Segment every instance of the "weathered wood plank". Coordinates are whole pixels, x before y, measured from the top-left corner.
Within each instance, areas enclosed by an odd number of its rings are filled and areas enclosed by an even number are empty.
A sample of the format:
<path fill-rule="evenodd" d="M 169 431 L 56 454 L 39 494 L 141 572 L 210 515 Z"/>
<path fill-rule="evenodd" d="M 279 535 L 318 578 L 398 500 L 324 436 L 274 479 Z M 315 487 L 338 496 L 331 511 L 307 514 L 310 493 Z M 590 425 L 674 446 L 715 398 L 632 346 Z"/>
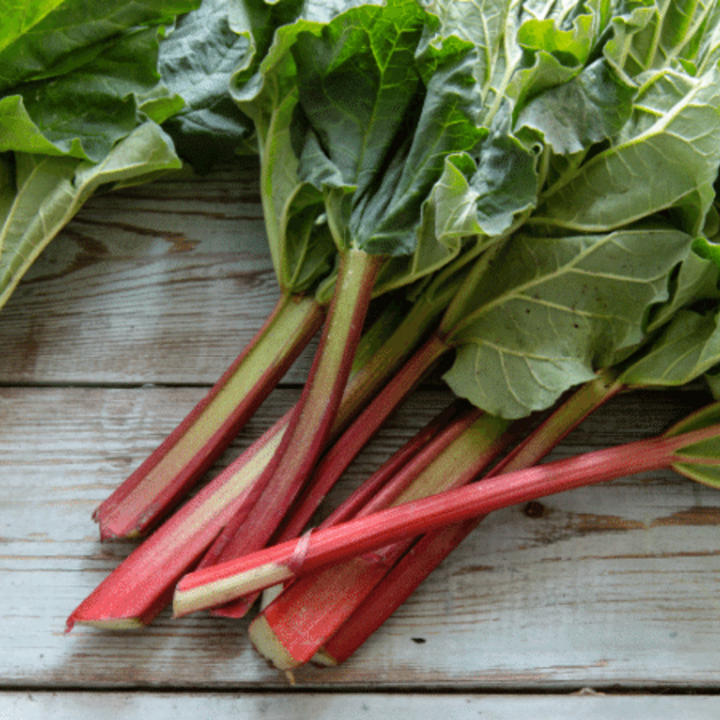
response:
<path fill-rule="evenodd" d="M 581 717 L 585 720 L 635 720 L 640 717 L 658 720 L 705 720 L 720 715 L 720 698 L 708 696 L 607 696 L 599 695 L 550 697 L 541 695 L 529 696 L 437 695 L 394 695 L 330 693 L 244 694 L 100 693 L 0 693 L 0 717 L 16 720 L 93 720 L 99 717 L 108 718 L 151 717 L 155 720 L 174 720 L 178 717 L 261 717 L 267 720 L 319 720 L 333 718 L 383 717 L 389 714 L 396 720 L 428 720 L 443 716 L 459 720 L 484 717 L 500 720 L 531 718 L 535 720 L 575 720 Z"/>
<path fill-rule="evenodd" d="M 91 199 L 71 224 L 53 241 L 28 273 L 0 315 L 0 380 L 4 383 L 165 383 L 212 384 L 258 330 L 279 296 L 265 238 L 255 160 L 247 159 L 248 168 L 238 167 L 203 178 L 173 176 L 163 181 Z M 288 377 L 290 382 L 303 382 L 309 365 L 308 355 Z"/>
<path fill-rule="evenodd" d="M 664 472 L 546 499 L 540 518 L 515 507 L 492 516 L 361 651 L 341 669 L 306 669 L 295 674 L 298 684 L 305 687 L 561 688 L 591 686 L 716 687 L 720 617 L 716 611 L 720 564 L 716 530 L 720 521 L 720 499 L 714 491 Z M 136 465 L 202 391 L 198 388 L 83 389 L 79 388 L 3 388 L 0 393 L 0 539 L 0 575 L 5 598 L 0 616 L 0 679 L 5 686 L 120 688 L 125 687 L 284 688 L 288 680 L 262 663 L 247 642 L 244 622 L 215 621 L 204 615 L 174 621 L 166 614 L 141 634 L 106 633 L 81 628 L 64 636 L 63 622 L 72 609 L 126 554 L 128 546 L 98 543 L 89 515 L 99 500 Z M 556 456 L 650 435 L 703 400 L 695 391 L 671 394 L 649 393 L 622 397 L 598 414 L 560 448 Z M 418 393 L 346 478 L 341 494 L 448 400 L 445 392 Z M 297 395 L 282 390 L 218 465 L 222 465 Z"/>

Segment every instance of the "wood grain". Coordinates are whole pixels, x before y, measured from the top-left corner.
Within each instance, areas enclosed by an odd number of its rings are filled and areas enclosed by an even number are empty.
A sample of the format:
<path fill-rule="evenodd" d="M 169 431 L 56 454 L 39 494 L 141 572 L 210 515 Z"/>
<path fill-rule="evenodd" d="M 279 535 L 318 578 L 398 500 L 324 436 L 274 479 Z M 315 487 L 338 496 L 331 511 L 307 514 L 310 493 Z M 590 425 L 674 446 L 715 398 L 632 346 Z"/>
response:
<path fill-rule="evenodd" d="M 90 516 L 95 506 L 134 469 L 199 399 L 261 323 L 278 295 L 263 237 L 255 167 L 180 178 L 93 199 L 36 264 L 0 316 L 0 578 L 4 600 L 0 614 L 0 687 L 8 689 L 91 690 L 99 694 L 40 694 L 34 706 L 22 692 L 0 695 L 0 710 L 31 720 L 44 707 L 47 718 L 78 716 L 113 690 L 166 689 L 172 695 L 113 694 L 111 707 L 140 709 L 167 718 L 180 692 L 207 708 L 231 708 L 252 714 L 262 705 L 279 717 L 287 709 L 289 678 L 266 666 L 248 645 L 245 622 L 221 621 L 201 614 L 175 622 L 166 613 L 144 632 L 127 634 L 78 629 L 65 636 L 63 623 L 71 611 L 132 548 L 129 544 L 100 544 Z M 368 690 L 502 692 L 568 691 L 587 687 L 655 690 L 719 689 L 720 494 L 669 473 L 657 473 L 559 496 L 493 514 L 354 658 L 338 669 L 307 668 L 294 675 L 299 688 L 331 691 Z M 645 392 L 618 397 L 563 443 L 554 458 L 652 435 L 710 399 L 699 386 L 672 392 Z M 416 393 L 353 466 L 328 502 L 336 503 L 451 398 L 448 391 L 427 386 Z M 307 354 L 213 469 L 216 473 L 296 399 L 308 362 Z M 523 708 L 534 698 L 459 696 L 446 701 L 462 717 L 482 711 L 497 717 L 530 716 Z M 636 697 L 623 712 L 672 714 L 672 708 L 683 707 L 683 718 L 718 705 L 713 698 L 694 698 L 695 704 Z M 296 717 L 322 716 L 343 700 L 349 708 L 364 707 L 360 695 L 304 696 Z M 576 700 L 559 695 L 533 705 L 532 717 L 572 717 Z M 367 707 L 395 711 L 394 695 L 369 696 Z M 207 695 L 203 692 L 263 689 L 270 696 Z M 586 717 L 625 717 L 600 702 Z M 426 707 L 424 694 L 403 708 Z"/>
<path fill-rule="evenodd" d="M 267 720 L 314 720 L 318 718 L 376 718 L 391 713 L 394 720 L 431 720 L 443 715 L 459 720 L 487 717 L 497 720 L 516 720 L 523 717 L 538 720 L 608 720 L 636 720 L 641 717 L 656 720 L 706 720 L 720 713 L 720 700 L 715 697 L 672 696 L 668 697 L 613 697 L 594 694 L 555 697 L 543 696 L 491 696 L 459 694 L 447 695 L 399 695 L 333 693 L 273 694 L 259 693 L 191 694 L 153 693 L 33 693 L 0 693 L 0 717 L 27 720 L 95 720 L 99 717 L 109 718 L 151 717 L 155 720 L 174 720 L 178 717 L 263 718 Z"/>

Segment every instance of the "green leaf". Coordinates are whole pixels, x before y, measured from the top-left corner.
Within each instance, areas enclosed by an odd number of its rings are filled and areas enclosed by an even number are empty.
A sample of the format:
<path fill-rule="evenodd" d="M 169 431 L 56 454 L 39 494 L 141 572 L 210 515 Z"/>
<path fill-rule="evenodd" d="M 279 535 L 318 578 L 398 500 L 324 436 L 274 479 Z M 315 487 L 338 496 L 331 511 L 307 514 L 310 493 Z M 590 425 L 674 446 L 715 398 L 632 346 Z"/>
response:
<path fill-rule="evenodd" d="M 704 238 L 696 238 L 693 243 L 692 250 L 681 264 L 676 277 L 671 280 L 671 296 L 669 301 L 652 310 L 647 329 L 648 333 L 652 333 L 667 323 L 679 310 L 700 302 L 706 305 L 709 300 L 715 304 L 720 297 L 720 254 L 717 248 Z"/>
<path fill-rule="evenodd" d="M 548 90 L 535 97 L 520 111 L 515 126 L 516 133 L 527 127 L 540 133 L 545 143 L 551 146 L 555 153 L 570 154 L 582 151 L 594 144 L 619 134 L 631 114 L 635 88 L 625 82 L 615 74 L 604 60 L 598 60 L 587 67 L 570 81 Z"/>
<path fill-rule="evenodd" d="M 491 129 L 489 137 L 481 146 L 479 158 L 474 161 L 469 155 L 461 156 L 454 155 L 448 158 L 443 174 L 435 190 L 435 200 L 437 207 L 436 230 L 438 236 L 459 237 L 475 234 L 498 236 L 510 228 L 517 216 L 534 208 L 537 201 L 539 180 L 536 154 L 508 132 L 507 122 Z"/>
<path fill-rule="evenodd" d="M 151 28 L 125 34 L 82 67 L 55 79 L 32 82 L 15 89 L 13 94 L 0 99 L 0 150 L 70 156 L 97 161 L 106 155 L 116 142 L 130 133 L 141 121 L 138 110 L 141 98 L 155 89 L 159 78 L 156 66 L 158 51 L 158 29 Z"/>
<path fill-rule="evenodd" d="M 324 210 L 322 193 L 298 176 L 298 158 L 292 145 L 292 126 L 298 103 L 295 62 L 290 50 L 301 33 L 319 33 L 331 19 L 359 3 L 336 1 L 324 3 L 284 0 L 271 4 L 258 0 L 234 0 L 229 9 L 230 28 L 248 43 L 247 53 L 230 80 L 230 93 L 233 100 L 254 123 L 261 160 L 261 191 L 266 229 L 275 271 L 281 288 L 291 292 L 298 292 L 310 289 L 329 273 L 334 266 L 336 249 L 326 225 L 318 222 Z"/>
<path fill-rule="evenodd" d="M 637 387 L 658 386 L 677 386 L 685 384 L 695 379 L 720 362 L 720 331 L 717 311 L 703 314 L 688 310 L 679 310 L 674 316 L 659 338 L 650 347 L 642 353 L 642 357 L 621 374 L 620 381 L 629 386 Z"/>
<path fill-rule="evenodd" d="M 363 8 L 350 11 L 332 22 L 319 38 L 304 34 L 292 50 L 297 63 L 300 98 L 306 122 L 302 130 L 300 175 L 325 192 L 329 221 L 339 248 L 355 247 L 371 253 L 393 256 L 375 285 L 379 292 L 413 281 L 443 265 L 458 254 L 463 240 L 455 235 L 435 234 L 433 188 L 439 179 L 448 154 L 473 147 L 486 132 L 475 126 L 475 58 L 468 43 L 455 40 L 420 52 L 418 47 L 428 20 L 416 2 L 395 1 L 384 8 Z"/>
<path fill-rule="evenodd" d="M 114 44 L 119 34 L 128 29 L 149 25 L 161 25 L 172 21 L 176 15 L 190 11 L 199 5 L 199 0 L 87 0 L 80 2 L 73 0 L 0 0 L 0 94 L 22 83 L 66 74 L 92 60 L 107 42 Z"/>
<path fill-rule="evenodd" d="M 16 154 L 16 171 L 11 193 L 7 175 L 0 189 L 0 308 L 5 303 L 22 276 L 43 249 L 65 225 L 99 186 L 139 180 L 144 176 L 153 176 L 160 171 L 181 167 L 170 139 L 155 123 L 147 122 L 139 127 L 115 146 L 102 161 L 95 163 L 70 157 L 48 156 L 20 153 Z"/>
<path fill-rule="evenodd" d="M 383 196 L 380 204 L 388 206 L 388 184 L 399 185 L 416 124 L 415 108 L 423 102 L 421 77 L 413 56 L 423 29 L 423 14 L 415 0 L 396 0 L 390 8 L 364 7 L 351 10 L 327 25 L 320 36 L 301 34 L 292 50 L 298 70 L 299 100 L 306 122 L 300 155 L 300 176 L 320 189 L 332 190 L 345 196 L 344 202 L 333 202 L 329 209 L 331 226 L 337 228 L 336 242 L 343 248 L 353 247 L 386 254 L 389 249 L 375 249 L 379 243 L 374 234 L 379 209 L 372 199 Z M 404 254 L 408 250 L 403 248 L 396 254 Z"/>
<path fill-rule="evenodd" d="M 682 226 L 690 233 L 699 234 L 714 197 L 713 185 L 720 160 L 720 74 L 714 69 L 701 77 L 694 78 L 663 70 L 637 99 L 635 118 L 609 146 L 573 172 L 567 173 L 544 193 L 544 200 L 532 222 L 575 232 L 599 232 L 611 230 L 663 211 L 673 210 Z"/>
<path fill-rule="evenodd" d="M 691 60 L 695 59 L 713 16 L 717 11 L 715 0 L 674 0 L 670 2 L 663 0 L 629 0 L 621 4 L 615 21 L 616 39 L 611 47 L 614 60 L 620 64 L 629 75 L 636 76 L 648 70 L 667 68 L 681 60 Z"/>
<path fill-rule="evenodd" d="M 183 98 L 185 106 L 165 124 L 165 130 L 173 137 L 178 153 L 200 171 L 206 171 L 217 161 L 232 156 L 252 132 L 252 123 L 239 109 L 230 96 L 228 89 L 231 76 L 250 52 L 248 37 L 231 29 L 228 16 L 228 3 L 224 0 L 204 0 L 199 9 L 181 18 L 177 26 L 160 45 L 159 68 L 163 84 L 173 93 Z"/>
<path fill-rule="evenodd" d="M 596 370 L 613 364 L 626 351 L 644 339 L 643 324 L 649 306 L 666 298 L 669 274 L 688 252 L 691 237 L 670 228 L 623 230 L 609 234 L 546 238 L 517 234 L 506 244 L 474 287 L 472 310 L 449 333 L 450 340 L 459 347 L 455 363 L 445 377 L 453 391 L 491 413 L 513 418 L 550 406 L 566 389 L 593 378 Z"/>

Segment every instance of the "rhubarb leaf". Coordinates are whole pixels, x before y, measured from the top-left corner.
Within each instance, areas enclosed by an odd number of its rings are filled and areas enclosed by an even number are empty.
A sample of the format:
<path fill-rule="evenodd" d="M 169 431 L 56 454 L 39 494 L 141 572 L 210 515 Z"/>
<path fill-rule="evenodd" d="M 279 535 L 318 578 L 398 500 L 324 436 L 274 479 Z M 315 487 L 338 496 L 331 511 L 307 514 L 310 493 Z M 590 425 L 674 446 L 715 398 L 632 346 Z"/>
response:
<path fill-rule="evenodd" d="M 287 0 L 269 4 L 261 0 L 236 0 L 229 9 L 229 27 L 247 42 L 247 51 L 230 80 L 230 94 L 233 100 L 253 122 L 261 161 L 260 188 L 270 252 L 280 288 L 289 292 L 303 292 L 311 289 L 322 279 L 331 276 L 335 261 L 335 245 L 321 216 L 324 210 L 322 193 L 298 176 L 298 158 L 292 144 L 291 129 L 298 102 L 295 66 L 289 50 L 300 33 L 319 32 L 322 27 L 344 10 L 359 3 L 355 2 L 318 3 Z"/>
<path fill-rule="evenodd" d="M 192 10 L 200 4 L 200 0 L 136 0 L 130 3 L 123 0 L 30 0 L 21 2 L 5 2 L 2 6 L 2 23 L 0 27 L 0 94 L 22 83 L 66 75 L 92 60 L 109 45 L 114 45 L 127 29 L 151 25 L 162 25 L 172 22 L 175 16 Z"/>
<path fill-rule="evenodd" d="M 4 175 L 0 175 L 0 306 L 4 304 L 24 273 L 43 249 L 98 187 L 121 183 L 138 182 L 159 172 L 180 167 L 181 163 L 174 151 L 171 140 L 155 123 L 148 121 L 114 146 L 107 156 L 97 163 L 66 157 L 17 153 L 15 161 L 15 177 L 11 178 L 6 164 Z"/>
<path fill-rule="evenodd" d="M 701 313 L 690 310 L 682 310 L 678 311 L 661 335 L 643 355 L 619 376 L 620 381 L 627 385 L 636 387 L 659 386 L 679 386 L 688 383 L 714 367 L 720 360 L 720 331 L 718 309 L 711 312 Z"/>
<path fill-rule="evenodd" d="M 300 175 L 324 193 L 330 228 L 339 249 L 356 248 L 370 253 L 392 256 L 376 283 L 376 294 L 412 282 L 442 266 L 458 254 L 463 242 L 461 237 L 436 235 L 431 195 L 449 154 L 474 147 L 485 132 L 472 122 L 476 109 L 474 62 L 468 43 L 453 39 L 440 46 L 420 47 L 427 24 L 433 22 L 415 1 L 397 0 L 385 8 L 365 7 L 351 10 L 330 23 L 320 36 L 302 35 L 292 50 L 298 73 L 299 100 L 303 113 L 296 125 Z"/>
<path fill-rule="evenodd" d="M 95 161 L 102 159 L 119 139 L 127 135 L 142 122 L 141 106 L 146 95 L 150 95 L 158 85 L 157 61 L 159 37 L 156 28 L 128 33 L 80 68 L 51 80 L 41 80 L 25 84 L 0 100 L 0 152 L 11 151 L 56 155 L 65 155 Z"/>
<path fill-rule="evenodd" d="M 475 152 L 449 158 L 436 192 L 437 215 L 436 230 L 439 236 L 475 233 L 498 236 L 534 208 L 547 170 L 537 163 L 543 147 L 560 154 L 579 152 L 619 131 L 630 113 L 633 89 L 602 60 L 590 61 L 608 23 L 607 2 L 545 4 L 496 2 L 476 6 L 467 14 L 452 2 L 436 2 L 442 21 L 438 36 L 458 35 L 473 42 L 476 61 L 478 104 L 477 122 L 487 130 L 487 137 Z"/>
<path fill-rule="evenodd" d="M 468 44 L 454 41 L 427 50 L 417 59 L 419 43 L 431 18 L 415 0 L 394 0 L 386 7 L 365 3 L 346 3 L 345 8 L 326 8 L 322 14 L 312 4 L 301 5 L 295 21 L 279 27 L 263 58 L 260 49 L 268 43 L 267 32 L 258 18 L 267 20 L 258 7 L 245 3 L 245 28 L 262 27 L 258 32 L 250 32 L 251 46 L 258 49 L 247 66 L 239 69 L 231 85 L 234 98 L 256 124 L 262 160 L 262 191 L 271 248 L 281 284 L 297 274 L 288 263 L 290 238 L 309 238 L 322 211 L 338 248 L 356 247 L 372 253 L 394 255 L 396 259 L 386 265 L 376 285 L 378 293 L 410 282 L 442 265 L 459 252 L 461 239 L 438 240 L 422 212 L 449 152 L 473 146 L 482 133 L 473 124 L 469 104 L 474 101 L 472 60 L 462 55 Z M 319 269 L 319 256 L 329 248 L 315 240 L 311 257 Z M 318 292 L 325 298 L 332 287 L 332 275 Z"/>
<path fill-rule="evenodd" d="M 195 9 L 199 0 L 141 0 L 132 3 L 65 0 L 35 0 L 3 7 L 3 23 L 0 29 L 0 279 L 0 307 L 34 259 L 96 188 L 146 181 L 167 170 L 181 166 L 168 135 L 157 126 L 182 108 L 184 100 L 161 85 L 157 66 L 159 45 L 176 14 Z"/>
<path fill-rule="evenodd" d="M 244 62 L 250 50 L 249 38 L 231 28 L 226 0 L 203 0 L 202 5 L 196 10 L 179 19 L 176 27 L 160 45 L 158 65 L 164 87 L 184 100 L 184 106 L 163 125 L 174 140 L 178 153 L 198 170 L 206 171 L 218 160 L 226 160 L 248 141 L 253 129 L 251 120 L 244 115 L 233 101 L 228 90 L 231 76 L 239 65 Z"/>
<path fill-rule="evenodd" d="M 714 198 L 713 186 L 720 156 L 720 80 L 717 63 L 712 61 L 717 44 L 716 3 L 648 3 L 624 2 L 613 22 L 613 36 L 603 48 L 606 60 L 638 85 L 638 92 L 631 119 L 603 150 L 562 177 L 545 191 L 542 206 L 533 221 L 569 231 L 606 231 L 657 212 L 671 213 L 688 232 L 698 234 L 702 231 Z"/>
<path fill-rule="evenodd" d="M 459 346 L 455 363 L 444 377 L 454 392 L 489 412 L 511 419 L 551 405 L 564 390 L 593 378 L 596 368 L 612 366 L 626 350 L 644 340 L 644 322 L 649 306 L 668 298 L 668 274 L 686 255 L 692 239 L 687 235 L 671 228 L 623 230 L 607 234 L 549 238 L 518 234 L 505 245 L 483 277 L 478 280 L 473 298 L 474 309 L 451 331 L 450 340 Z"/>

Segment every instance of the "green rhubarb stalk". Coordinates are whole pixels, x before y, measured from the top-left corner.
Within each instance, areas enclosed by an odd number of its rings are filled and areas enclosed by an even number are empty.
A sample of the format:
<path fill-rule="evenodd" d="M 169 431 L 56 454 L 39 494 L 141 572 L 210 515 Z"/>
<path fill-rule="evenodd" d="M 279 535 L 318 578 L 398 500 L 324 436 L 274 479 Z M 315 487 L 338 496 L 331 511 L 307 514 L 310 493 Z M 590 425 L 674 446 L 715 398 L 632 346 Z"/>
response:
<path fill-rule="evenodd" d="M 661 436 L 502 475 L 463 487 L 397 506 L 316 532 L 304 538 L 268 548 L 239 559 L 189 574 L 178 583 L 173 600 L 175 615 L 179 616 L 227 602 L 236 597 L 308 574 L 322 567 L 376 550 L 390 544 L 506 507 L 549 495 L 643 472 L 672 469 L 694 480 L 720 487 L 720 459 L 718 455 L 720 405 L 716 403 L 692 415 Z"/>
<path fill-rule="evenodd" d="M 232 364 L 210 391 L 165 440 L 94 513 L 102 540 L 143 536 L 161 521 L 222 453 L 266 398 L 320 327 L 325 311 L 314 299 L 283 293 L 273 312 L 250 344 Z"/>

